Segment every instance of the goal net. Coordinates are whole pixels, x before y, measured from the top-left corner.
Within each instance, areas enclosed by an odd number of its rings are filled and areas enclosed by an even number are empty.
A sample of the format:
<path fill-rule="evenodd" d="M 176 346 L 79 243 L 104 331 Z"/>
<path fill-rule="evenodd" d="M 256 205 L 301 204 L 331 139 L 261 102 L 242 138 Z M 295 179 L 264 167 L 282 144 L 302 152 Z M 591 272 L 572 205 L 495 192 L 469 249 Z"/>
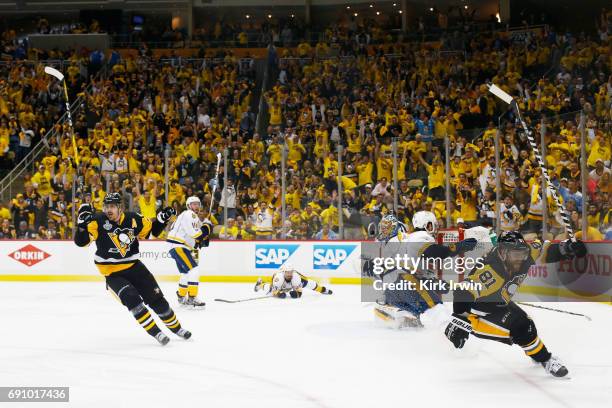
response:
<path fill-rule="evenodd" d="M 438 244 L 445 245 L 450 245 L 469 238 L 475 238 L 478 242 L 474 249 L 456 257 L 470 258 L 475 260 L 478 258 L 484 258 L 493 247 L 494 245 L 494 236 L 486 227 L 474 227 L 466 229 L 461 228 L 451 229 L 443 229 L 437 232 L 437 238 Z M 451 277 L 456 278 L 455 271 L 449 268 L 439 271 L 439 276 Z M 459 281 L 463 280 L 463 275 L 459 275 Z"/>

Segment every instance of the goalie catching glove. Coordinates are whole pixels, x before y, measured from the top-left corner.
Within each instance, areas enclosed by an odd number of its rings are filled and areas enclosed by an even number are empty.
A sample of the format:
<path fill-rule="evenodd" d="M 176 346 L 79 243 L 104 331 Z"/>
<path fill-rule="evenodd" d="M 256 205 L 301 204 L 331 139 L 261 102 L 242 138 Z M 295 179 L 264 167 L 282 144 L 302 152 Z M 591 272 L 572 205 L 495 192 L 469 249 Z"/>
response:
<path fill-rule="evenodd" d="M 445 333 L 446 337 L 454 344 L 455 348 L 462 348 L 469 337 L 472 330 L 471 324 L 466 318 L 462 316 L 457 314 L 453 314 L 451 321 L 446 328 Z"/>

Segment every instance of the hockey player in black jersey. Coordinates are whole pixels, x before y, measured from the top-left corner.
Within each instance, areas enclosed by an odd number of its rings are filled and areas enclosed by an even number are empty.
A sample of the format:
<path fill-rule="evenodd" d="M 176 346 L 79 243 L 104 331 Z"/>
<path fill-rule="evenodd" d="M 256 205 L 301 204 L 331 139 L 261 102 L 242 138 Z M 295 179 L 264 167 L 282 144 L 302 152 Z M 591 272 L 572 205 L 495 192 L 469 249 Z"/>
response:
<path fill-rule="evenodd" d="M 108 193 L 103 202 L 103 213 L 95 212 L 90 204 L 82 204 L 79 209 L 77 222 L 78 226 L 74 239 L 77 246 L 84 247 L 95 241 L 97 249 L 93 260 L 106 281 L 107 288 L 113 291 L 120 301 L 130 311 L 141 326 L 162 345 L 166 345 L 170 340 L 158 327 L 149 309 L 153 310 L 170 330 L 178 336 L 188 340 L 192 333 L 182 328 L 174 312 L 169 305 L 154 277 L 139 259 L 139 239 L 146 239 L 152 234 L 156 237 L 163 231 L 168 220 L 175 214 L 175 210 L 168 207 L 158 213 L 156 219 L 152 220 L 134 212 L 124 212 L 121 205 L 122 199 L 118 193 Z"/>
<path fill-rule="evenodd" d="M 462 348 L 470 334 L 483 339 L 494 340 L 510 345 L 517 344 L 522 348 L 526 355 L 542 365 L 546 371 L 556 377 L 565 377 L 569 371 L 558 358 L 552 355 L 538 336 L 534 321 L 511 299 L 527 276 L 529 269 L 542 254 L 542 262 L 553 263 L 566 259 L 586 256 L 587 251 L 583 242 L 566 240 L 560 243 L 527 243 L 519 232 L 503 232 L 498 241 L 498 246 L 485 257 L 484 267 L 473 270 L 465 279 L 482 285 L 480 290 L 459 290 L 454 292 L 453 316 L 445 331 L 446 337 L 458 348 Z"/>

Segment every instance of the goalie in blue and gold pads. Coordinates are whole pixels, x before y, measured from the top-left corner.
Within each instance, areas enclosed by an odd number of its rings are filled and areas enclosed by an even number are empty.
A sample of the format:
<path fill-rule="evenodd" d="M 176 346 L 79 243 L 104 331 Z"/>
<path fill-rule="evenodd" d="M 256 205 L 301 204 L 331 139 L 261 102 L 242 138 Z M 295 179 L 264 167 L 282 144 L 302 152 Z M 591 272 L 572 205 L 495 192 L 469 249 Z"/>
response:
<path fill-rule="evenodd" d="M 95 241 L 97 249 L 93 260 L 106 281 L 107 288 L 111 290 L 125 307 L 131 312 L 136 320 L 146 331 L 163 345 L 168 343 L 169 339 L 156 324 L 149 309 L 153 310 L 171 331 L 180 337 L 187 339 L 191 337 L 191 333 L 182 328 L 174 312 L 170 307 L 154 277 L 139 258 L 139 239 L 146 239 L 152 234 L 157 237 L 164 229 L 167 222 L 175 212 L 172 208 L 166 208 L 160 211 L 154 221 L 134 212 L 123 212 L 122 207 L 122 197 L 117 193 L 108 193 L 103 202 L 103 212 L 96 212 L 90 204 L 82 204 L 79 209 L 74 243 L 82 248 Z"/>
<path fill-rule="evenodd" d="M 453 316 L 444 333 L 456 348 L 462 348 L 467 340 L 470 333 L 479 338 L 498 341 L 509 345 L 516 344 L 522 348 L 526 355 L 542 365 L 546 371 L 556 377 L 562 377 L 568 374 L 568 370 L 559 359 L 551 354 L 538 336 L 537 330 L 534 322 L 512 299 L 520 286 L 527 276 L 530 268 L 538 258 L 544 263 L 553 263 L 562 260 L 586 256 L 586 246 L 580 241 L 567 240 L 559 243 L 526 242 L 519 232 L 503 232 L 498 241 L 498 246 L 485 257 L 484 267 L 473 270 L 465 279 L 482 285 L 480 290 L 458 290 L 454 292 Z"/>

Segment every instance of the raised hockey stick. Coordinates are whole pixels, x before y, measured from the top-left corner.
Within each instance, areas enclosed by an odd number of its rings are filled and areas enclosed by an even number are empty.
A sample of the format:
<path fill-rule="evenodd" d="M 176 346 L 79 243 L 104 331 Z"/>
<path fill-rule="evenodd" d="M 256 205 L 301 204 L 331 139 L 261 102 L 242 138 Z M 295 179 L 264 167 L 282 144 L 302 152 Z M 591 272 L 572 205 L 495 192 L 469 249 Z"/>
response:
<path fill-rule="evenodd" d="M 54 77 L 63 84 L 68 125 L 69 125 L 74 153 L 74 157 L 76 165 L 76 172 L 78 178 L 79 176 L 79 158 L 76 140 L 75 138 L 71 113 L 69 97 L 65 77 L 60 71 L 54 68 L 49 66 L 45 66 L 44 70 L 46 74 L 50 75 Z M 83 182 L 79 180 L 79 186 L 81 190 L 81 193 L 83 193 Z"/>
<path fill-rule="evenodd" d="M 231 300 L 216 298 L 214 301 L 226 303 L 237 303 L 250 301 L 274 297 L 274 296 L 270 294 L 268 295 L 262 296 L 249 298 L 236 300 Z"/>
<path fill-rule="evenodd" d="M 577 313 L 563 310 L 559 309 L 546 307 L 524 302 L 516 302 L 519 304 L 526 306 L 557 312 L 567 314 L 584 317 L 585 318 L 589 321 L 593 320 L 588 316 L 584 314 Z"/>
<path fill-rule="evenodd" d="M 528 139 L 530 145 L 534 152 L 540 169 L 550 191 L 559 209 L 561 217 L 570 240 L 575 241 L 575 235 L 568 215 L 564 205 L 560 200 L 556 188 L 551 181 L 541 154 L 537 146 L 534 136 L 523 119 L 517 102 L 513 97 L 498 87 L 494 84 L 488 85 L 490 92 L 507 104 L 511 105 L 517 113 L 517 117 L 521 124 Z M 546 192 L 542 192 L 542 196 L 543 206 L 547 205 Z"/>
<path fill-rule="evenodd" d="M 209 209 L 208 216 L 211 217 L 212 209 L 214 201 L 214 195 L 216 191 L 218 183 L 218 177 L 221 160 L 221 153 L 217 153 L 217 161 L 215 177 L 215 182 L 212 189 L 210 206 Z"/>

